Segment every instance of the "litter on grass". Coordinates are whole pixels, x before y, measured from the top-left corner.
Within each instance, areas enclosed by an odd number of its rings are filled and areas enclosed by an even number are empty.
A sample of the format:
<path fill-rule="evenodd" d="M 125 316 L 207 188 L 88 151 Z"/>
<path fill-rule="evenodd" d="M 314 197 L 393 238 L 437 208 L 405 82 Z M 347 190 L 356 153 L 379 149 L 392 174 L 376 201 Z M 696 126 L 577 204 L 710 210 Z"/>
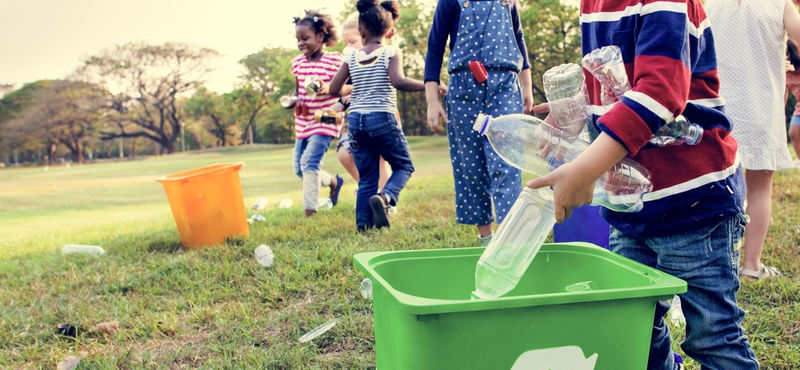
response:
<path fill-rule="evenodd" d="M 299 338 L 299 343 L 305 343 L 310 341 L 314 339 L 323 334 L 332 328 L 337 322 L 336 320 L 331 320 L 315 328 L 306 334 Z"/>

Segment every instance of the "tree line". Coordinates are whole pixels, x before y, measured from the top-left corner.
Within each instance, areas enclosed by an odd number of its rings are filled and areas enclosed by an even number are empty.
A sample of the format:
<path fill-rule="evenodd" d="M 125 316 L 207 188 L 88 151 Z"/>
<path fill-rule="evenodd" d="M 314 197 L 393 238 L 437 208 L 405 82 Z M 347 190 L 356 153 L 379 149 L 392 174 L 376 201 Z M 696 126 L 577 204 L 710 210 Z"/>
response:
<path fill-rule="evenodd" d="M 187 44 L 171 43 L 160 45 L 130 43 L 109 48 L 85 59 L 80 67 L 66 80 L 42 80 L 26 84 L 0 98 L 0 163 L 53 163 L 62 157 L 80 164 L 89 159 L 131 157 L 144 154 L 155 155 L 183 150 L 257 143 L 291 143 L 294 139 L 293 111 L 283 109 L 278 102 L 280 96 L 292 93 L 296 87 L 290 71 L 291 60 L 299 53 L 296 49 L 264 48 L 239 60 L 244 71 L 235 89 L 221 95 L 204 86 L 215 67 L 220 54 L 215 50 Z M 541 77 L 546 70 L 561 63 L 580 62 L 580 35 L 577 9 L 555 0 L 541 0 L 521 4 L 521 19 L 534 79 L 534 92 L 537 103 L 545 100 Z M 400 0 L 402 16 L 396 26 L 398 33 L 391 41 L 404 51 L 404 68 L 407 76 L 422 79 L 427 40 L 435 4 L 434 0 Z M 406 135 L 433 135 L 425 122 L 427 106 L 423 93 L 398 92 L 398 108 Z M 342 21 L 356 9 L 352 1 L 340 17 Z M 447 81 L 445 60 L 441 80 Z M 341 44 L 333 49 L 341 51 Z"/>

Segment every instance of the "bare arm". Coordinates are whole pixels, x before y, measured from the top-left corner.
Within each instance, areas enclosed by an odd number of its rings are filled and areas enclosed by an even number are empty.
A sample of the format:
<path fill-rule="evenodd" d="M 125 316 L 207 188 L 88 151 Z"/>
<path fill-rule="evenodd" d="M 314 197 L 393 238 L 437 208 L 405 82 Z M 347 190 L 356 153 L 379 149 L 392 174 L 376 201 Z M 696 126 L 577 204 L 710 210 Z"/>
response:
<path fill-rule="evenodd" d="M 425 90 L 426 100 L 428 104 L 427 115 L 427 122 L 432 131 L 438 134 L 441 133 L 441 130 L 439 122 L 440 117 L 445 123 L 449 123 L 446 113 L 441 104 L 438 97 L 439 91 L 439 83 L 436 81 L 429 81 L 425 83 Z"/>
<path fill-rule="evenodd" d="M 800 40 L 800 12 L 799 14 L 797 8 L 792 2 L 792 0 L 785 0 L 784 15 L 783 19 L 784 27 L 788 34 L 790 38 L 796 40 Z"/>
<path fill-rule="evenodd" d="M 529 68 L 524 69 L 518 74 L 521 86 L 522 92 L 524 113 L 529 113 L 532 111 L 534 104 L 534 98 L 532 88 L 532 81 L 531 72 Z"/>
<path fill-rule="evenodd" d="M 425 84 L 420 80 L 409 78 L 405 76 L 402 67 L 402 53 L 400 49 L 396 49 L 396 52 L 394 56 L 390 58 L 388 70 L 391 83 L 396 89 L 403 91 L 414 92 L 425 91 Z"/>
<path fill-rule="evenodd" d="M 330 83 L 327 93 L 330 95 L 340 97 L 340 96 L 349 95 L 352 91 L 352 85 L 344 85 L 344 84 L 350 76 L 349 67 L 348 63 L 343 63 Z"/>

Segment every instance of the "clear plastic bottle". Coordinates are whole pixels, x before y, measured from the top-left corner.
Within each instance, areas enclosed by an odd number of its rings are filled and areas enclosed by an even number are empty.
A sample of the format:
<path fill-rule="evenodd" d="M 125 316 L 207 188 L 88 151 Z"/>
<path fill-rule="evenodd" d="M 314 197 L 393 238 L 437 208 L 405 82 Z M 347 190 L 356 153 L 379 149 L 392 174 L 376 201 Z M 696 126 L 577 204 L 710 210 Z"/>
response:
<path fill-rule="evenodd" d="M 499 297 L 509 292 L 515 287 L 546 239 L 555 223 L 552 191 L 547 188 L 532 189 L 525 187 L 515 202 L 477 263 L 475 275 L 476 288 L 471 295 L 472 299 L 485 299 Z"/>
<path fill-rule="evenodd" d="M 255 258 L 259 264 L 266 267 L 270 267 L 274 262 L 274 254 L 272 250 L 268 245 L 262 244 L 257 247 L 254 251 Z"/>
<path fill-rule="evenodd" d="M 543 176 L 564 163 L 570 162 L 588 148 L 589 143 L 581 137 L 572 136 L 535 117 L 522 114 L 514 114 L 493 118 L 483 114 L 479 114 L 474 125 L 473 129 L 486 136 L 498 155 L 511 165 L 539 176 Z M 595 184 L 593 205 L 599 205 L 618 212 L 639 212 L 643 207 L 643 195 L 652 190 L 649 171 L 640 164 L 628 158 L 624 158 L 601 177 Z"/>
<path fill-rule="evenodd" d="M 614 104 L 622 100 L 624 93 L 631 89 L 620 48 L 614 44 L 594 50 L 582 58 L 582 66 L 593 75 L 601 85 L 601 103 L 606 109 L 610 109 Z M 682 144 L 695 145 L 701 141 L 703 134 L 703 128 L 696 124 L 689 122 L 684 116 L 680 115 L 661 127 L 650 141 L 651 144 L 658 146 L 678 145 Z"/>
<path fill-rule="evenodd" d="M 318 209 L 321 211 L 327 211 L 332 209 L 333 205 L 332 201 L 330 198 L 324 197 L 319 197 L 318 200 Z"/>
<path fill-rule="evenodd" d="M 101 255 L 106 253 L 102 247 L 94 245 L 65 244 L 67 245 L 62 246 L 61 251 L 63 254 L 80 253 L 97 254 Z"/>
<path fill-rule="evenodd" d="M 572 135 L 577 135 L 592 121 L 588 95 L 585 84 L 585 78 L 581 66 L 573 63 L 559 65 L 550 69 L 543 74 L 543 84 L 551 115 L 560 129 Z"/>
<path fill-rule="evenodd" d="M 681 301 L 679 296 L 675 295 L 671 301 L 671 306 L 668 312 L 669 319 L 673 326 L 678 327 L 682 327 L 686 325 L 686 320 L 682 310 Z"/>

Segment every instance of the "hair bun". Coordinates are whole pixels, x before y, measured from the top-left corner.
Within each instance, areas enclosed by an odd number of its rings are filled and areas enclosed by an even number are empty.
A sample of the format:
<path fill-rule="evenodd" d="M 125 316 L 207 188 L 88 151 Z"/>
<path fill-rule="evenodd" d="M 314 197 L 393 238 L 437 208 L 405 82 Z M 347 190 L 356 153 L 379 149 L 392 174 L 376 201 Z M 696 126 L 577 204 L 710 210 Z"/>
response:
<path fill-rule="evenodd" d="M 399 5 L 396 1 L 392 0 L 385 0 L 380 3 L 380 6 L 384 8 L 386 10 L 392 15 L 392 19 L 396 21 L 400 16 L 400 12 Z"/>
<path fill-rule="evenodd" d="M 377 0 L 358 0 L 356 4 L 356 8 L 360 13 L 365 11 L 377 5 Z"/>

